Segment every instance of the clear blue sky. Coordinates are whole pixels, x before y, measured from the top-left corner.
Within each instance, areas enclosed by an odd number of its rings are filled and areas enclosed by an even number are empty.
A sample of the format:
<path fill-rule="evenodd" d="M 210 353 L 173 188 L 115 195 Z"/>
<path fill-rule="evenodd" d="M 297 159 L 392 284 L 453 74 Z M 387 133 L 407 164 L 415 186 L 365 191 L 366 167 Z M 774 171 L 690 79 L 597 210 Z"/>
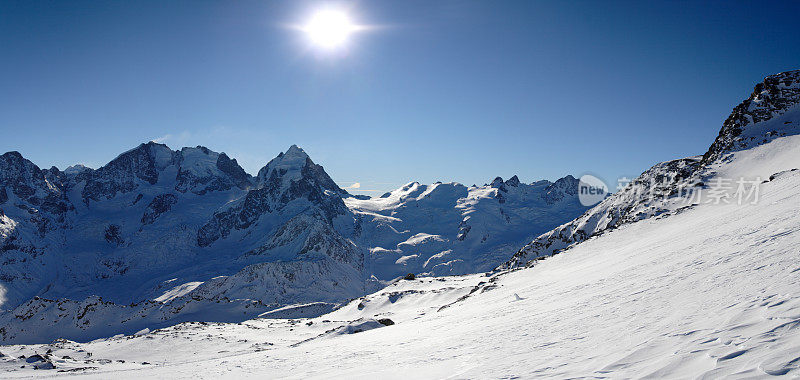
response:
<path fill-rule="evenodd" d="M 2 1 L 0 12 L 0 151 L 17 150 L 43 168 L 83 163 L 96 168 L 142 142 L 159 138 L 172 147 L 203 145 L 232 155 L 251 173 L 294 143 L 304 148 L 343 187 L 359 181 L 363 190 L 388 190 L 409 181 L 457 181 L 469 185 L 518 174 L 524 182 L 592 172 L 615 184 L 618 176 L 635 176 L 656 162 L 705 152 L 732 108 L 749 95 L 754 84 L 768 74 L 800 68 L 799 2 L 743 1 L 694 2 L 508 1 L 435 1 L 423 0 L 343 2 L 358 23 L 382 26 L 356 35 L 346 53 L 328 54 L 309 50 L 303 35 L 285 25 L 304 21 L 314 9 L 331 2 L 293 1 L 112 1 Z"/>

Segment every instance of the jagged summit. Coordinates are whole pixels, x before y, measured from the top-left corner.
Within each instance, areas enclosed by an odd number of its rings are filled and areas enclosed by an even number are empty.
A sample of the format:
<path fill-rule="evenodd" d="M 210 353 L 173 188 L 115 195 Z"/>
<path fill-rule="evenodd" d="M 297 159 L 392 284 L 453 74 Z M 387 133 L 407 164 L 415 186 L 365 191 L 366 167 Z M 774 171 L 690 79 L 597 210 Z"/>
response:
<path fill-rule="evenodd" d="M 302 169 L 309 164 L 310 158 L 304 151 L 296 145 L 292 145 L 286 152 L 281 152 L 258 172 L 257 177 L 260 183 L 264 183 L 272 177 L 277 175 L 293 180 L 297 180 L 302 174 Z"/>
<path fill-rule="evenodd" d="M 282 192 L 291 191 L 295 196 L 312 192 L 312 188 L 320 192 L 330 191 L 343 196 L 349 194 L 335 183 L 325 171 L 322 166 L 314 163 L 306 152 L 296 145 L 292 145 L 286 152 L 281 152 L 258 172 L 256 179 L 259 187 L 266 187 L 278 189 Z"/>
<path fill-rule="evenodd" d="M 762 144 L 778 137 L 800 133 L 800 126 L 788 119 L 783 124 L 773 125 L 767 130 L 760 128 L 755 128 L 754 125 L 783 115 L 800 102 L 800 70 L 792 70 L 769 76 L 756 85 L 750 97 L 734 108 L 730 115 L 724 122 L 718 136 L 703 156 L 702 163 L 707 164 L 719 158 L 727 152 L 743 149 Z"/>
<path fill-rule="evenodd" d="M 510 179 L 505 182 L 506 185 L 514 187 L 518 186 L 520 183 L 520 181 L 516 174 L 510 178 Z"/>

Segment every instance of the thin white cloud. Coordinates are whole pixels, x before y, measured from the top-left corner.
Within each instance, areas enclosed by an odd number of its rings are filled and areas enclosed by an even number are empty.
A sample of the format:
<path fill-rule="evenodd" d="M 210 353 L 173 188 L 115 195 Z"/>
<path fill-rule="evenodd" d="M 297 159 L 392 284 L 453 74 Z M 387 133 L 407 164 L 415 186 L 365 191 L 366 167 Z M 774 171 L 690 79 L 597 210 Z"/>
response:
<path fill-rule="evenodd" d="M 354 182 L 353 184 L 344 188 L 345 189 L 359 189 L 361 188 L 361 184 L 358 182 Z"/>
<path fill-rule="evenodd" d="M 177 135 L 169 134 L 169 133 L 157 138 L 151 140 L 151 141 L 164 144 L 168 143 L 172 143 L 175 145 L 174 148 L 180 148 L 186 145 L 189 139 L 193 137 L 192 133 L 188 131 L 184 131 Z"/>
<path fill-rule="evenodd" d="M 172 135 L 170 134 L 166 134 L 166 135 L 152 139 L 151 141 L 157 143 L 163 143 L 166 141 L 170 140 L 172 137 Z"/>

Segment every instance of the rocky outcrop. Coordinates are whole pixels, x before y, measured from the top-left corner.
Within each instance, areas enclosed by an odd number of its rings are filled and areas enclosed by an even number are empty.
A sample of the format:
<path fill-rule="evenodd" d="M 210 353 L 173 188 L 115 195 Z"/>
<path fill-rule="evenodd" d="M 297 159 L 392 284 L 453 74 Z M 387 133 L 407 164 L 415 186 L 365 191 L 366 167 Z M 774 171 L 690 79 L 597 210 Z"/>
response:
<path fill-rule="evenodd" d="M 329 221 L 348 212 L 347 208 L 342 200 L 342 195 L 347 194 L 326 174 L 321 166 L 317 165 L 299 148 L 293 145 L 286 153 L 282 153 L 260 170 L 257 177 L 256 188 L 248 191 L 244 198 L 222 211 L 216 212 L 209 222 L 201 227 L 197 239 L 198 245 L 202 247 L 208 246 L 217 240 L 226 238 L 232 231 L 247 229 L 259 220 L 263 214 L 282 213 L 285 208 L 298 208 L 303 210 L 309 207 L 318 211 Z"/>
<path fill-rule="evenodd" d="M 657 164 L 643 173 L 624 188 L 609 197 L 576 219 L 539 236 L 519 250 L 511 259 L 498 268 L 505 269 L 529 265 L 537 259 L 555 254 L 564 249 L 622 225 L 657 216 L 662 217 L 677 213 L 692 205 L 691 198 L 707 186 L 708 179 L 714 176 L 714 165 L 725 160 L 730 153 L 766 143 L 776 138 L 800 133 L 798 122 L 798 104 L 800 100 L 800 69 L 766 77 L 763 82 L 756 85 L 750 97 L 734 108 L 731 114 L 724 122 L 718 136 L 704 155 L 675 160 Z"/>
<path fill-rule="evenodd" d="M 783 114 L 792 107 L 800 103 L 800 70 L 793 70 L 769 76 L 756 85 L 750 97 L 734 108 L 731 114 L 724 122 L 716 139 L 703 156 L 702 163 L 708 164 L 718 159 L 728 152 L 739 149 L 743 149 L 766 142 L 775 137 L 784 136 L 789 133 L 793 134 L 797 133 L 800 127 L 791 123 L 785 124 L 784 128 L 780 127 L 766 131 L 751 131 L 754 133 L 744 133 L 748 126 L 768 120 Z"/>
<path fill-rule="evenodd" d="M 561 201 L 566 197 L 573 197 L 578 195 L 578 186 L 580 181 L 569 174 L 568 176 L 559 179 L 547 187 L 541 197 L 549 204 L 553 204 Z"/>
<path fill-rule="evenodd" d="M 82 192 L 82 196 L 85 202 L 109 199 L 120 193 L 126 193 L 135 189 L 141 184 L 155 185 L 159 179 L 159 173 L 168 166 L 173 164 L 175 159 L 175 153 L 165 145 L 152 142 L 140 144 L 141 145 L 120 155 L 104 166 L 94 171 L 88 173 Z"/>
<path fill-rule="evenodd" d="M 176 204 L 178 200 L 176 196 L 172 194 L 162 194 L 155 197 L 147 206 L 140 222 L 145 225 L 154 223 L 159 216 L 171 210 L 172 205 Z"/>

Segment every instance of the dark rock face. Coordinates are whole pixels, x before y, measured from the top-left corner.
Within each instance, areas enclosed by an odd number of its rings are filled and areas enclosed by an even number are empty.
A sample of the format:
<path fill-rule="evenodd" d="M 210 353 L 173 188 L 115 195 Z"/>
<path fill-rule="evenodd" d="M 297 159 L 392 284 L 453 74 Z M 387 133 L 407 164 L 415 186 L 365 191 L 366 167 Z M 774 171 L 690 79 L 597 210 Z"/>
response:
<path fill-rule="evenodd" d="M 161 215 L 169 211 L 173 205 L 177 203 L 177 197 L 172 194 L 162 194 L 155 197 L 146 208 L 141 220 L 142 224 L 151 224 Z"/>
<path fill-rule="evenodd" d="M 217 212 L 208 223 L 202 226 L 198 232 L 198 245 L 202 247 L 207 246 L 219 239 L 227 237 L 231 231 L 235 229 L 239 230 L 248 228 L 257 220 L 260 215 L 272 212 L 272 208 L 270 203 L 269 190 L 263 188 L 249 191 L 238 207 L 232 208 L 222 212 Z"/>
<path fill-rule="evenodd" d="M 364 258 L 359 249 L 350 241 L 341 236 L 320 211 L 310 211 L 294 217 L 275 230 L 266 243 L 259 247 L 245 254 L 249 256 L 265 255 L 285 247 L 291 246 L 300 248 L 293 254 L 294 258 L 304 257 L 310 259 L 329 258 L 352 267 L 359 271 L 363 270 L 363 262 Z"/>
<path fill-rule="evenodd" d="M 225 153 L 221 153 L 218 158 L 217 162 L 217 166 L 222 172 L 226 174 L 234 181 L 235 185 L 241 189 L 245 189 L 251 185 L 251 178 L 237 162 L 235 159 L 230 159 Z"/>
<path fill-rule="evenodd" d="M 148 184 L 153 185 L 157 183 L 159 178 L 159 170 L 163 164 L 171 164 L 174 160 L 174 153 L 166 145 L 149 142 L 122 154 L 104 166 L 89 174 L 82 193 L 85 202 L 92 200 L 97 201 L 103 198 L 110 199 L 118 193 L 126 193 L 132 191 L 138 186 L 137 181 L 141 181 Z M 159 159 L 168 161 L 163 163 L 157 162 Z"/>
<path fill-rule="evenodd" d="M 119 225 L 114 224 L 110 224 L 105 230 L 104 235 L 105 240 L 110 243 L 117 245 L 121 245 L 125 242 L 121 236 L 121 230 Z"/>
<path fill-rule="evenodd" d="M 564 177 L 549 185 L 542 196 L 549 205 L 563 200 L 566 195 L 573 196 L 578 195 L 579 180 L 570 175 Z"/>
<path fill-rule="evenodd" d="M 25 360 L 27 363 L 44 362 L 47 360 L 39 354 L 35 354 L 26 358 Z"/>
<path fill-rule="evenodd" d="M 250 227 L 264 214 L 280 211 L 295 200 L 306 200 L 319 210 L 329 222 L 339 215 L 344 215 L 348 210 L 340 196 L 348 193 L 337 186 L 320 165 L 316 165 L 305 153 L 293 153 L 299 157 L 292 162 L 301 162 L 302 167 L 285 167 L 281 165 L 288 157 L 282 153 L 261 170 L 258 175 L 259 187 L 249 191 L 239 204 L 224 211 L 215 213 L 211 220 L 199 229 L 197 241 L 200 247 L 208 246 L 218 239 L 227 237 L 232 230 L 241 230 Z M 300 171 L 296 178 L 287 178 L 288 170 Z"/>
<path fill-rule="evenodd" d="M 21 199 L 25 200 L 33 196 L 36 192 L 36 187 L 44 187 L 45 180 L 42 171 L 31 162 L 23 158 L 19 152 L 14 151 L 3 154 L 0 158 L 0 184 L 11 189 L 14 194 Z"/>
<path fill-rule="evenodd" d="M 56 169 L 42 170 L 30 161 L 24 158 L 17 152 L 9 152 L 0 156 L 0 204 L 5 203 L 9 198 L 9 192 L 13 193 L 18 198 L 39 210 L 45 211 L 54 216 L 54 222 L 63 222 L 64 214 L 73 208 L 66 199 L 65 192 L 65 187 L 62 181 L 63 177 Z"/>
<path fill-rule="evenodd" d="M 507 185 L 505 186 L 516 187 L 520 184 L 520 181 L 516 174 L 504 183 Z"/>
<path fill-rule="evenodd" d="M 501 177 L 497 177 L 491 182 L 490 186 L 504 192 L 507 192 L 506 184 Z"/>
<path fill-rule="evenodd" d="M 702 163 L 707 164 L 721 157 L 724 153 L 737 149 L 748 147 L 749 140 L 741 137 L 746 126 L 764 121 L 772 118 L 776 115 L 780 115 L 793 106 L 800 103 L 800 70 L 794 70 L 773 75 L 766 77 L 763 82 L 756 85 L 750 97 L 734 108 L 730 116 L 725 120 L 718 136 L 703 156 Z"/>

